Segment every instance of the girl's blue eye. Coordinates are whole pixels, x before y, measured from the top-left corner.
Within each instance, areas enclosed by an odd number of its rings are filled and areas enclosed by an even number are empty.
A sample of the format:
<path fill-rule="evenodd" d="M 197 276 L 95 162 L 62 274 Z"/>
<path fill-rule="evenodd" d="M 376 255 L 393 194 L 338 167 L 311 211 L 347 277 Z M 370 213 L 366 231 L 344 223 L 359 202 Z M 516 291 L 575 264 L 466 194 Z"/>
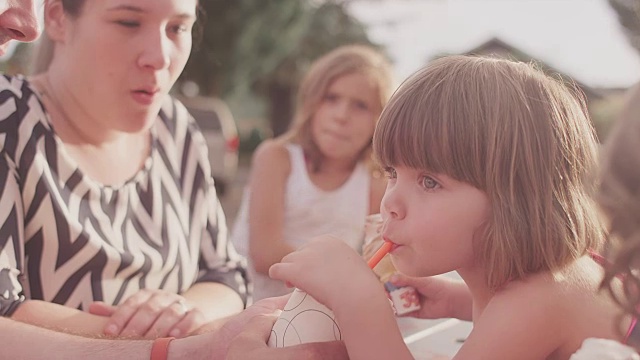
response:
<path fill-rule="evenodd" d="M 438 188 L 440 186 L 438 182 L 431 177 L 429 176 L 424 176 L 422 179 L 422 185 L 425 189 L 430 190 L 431 190 Z"/>

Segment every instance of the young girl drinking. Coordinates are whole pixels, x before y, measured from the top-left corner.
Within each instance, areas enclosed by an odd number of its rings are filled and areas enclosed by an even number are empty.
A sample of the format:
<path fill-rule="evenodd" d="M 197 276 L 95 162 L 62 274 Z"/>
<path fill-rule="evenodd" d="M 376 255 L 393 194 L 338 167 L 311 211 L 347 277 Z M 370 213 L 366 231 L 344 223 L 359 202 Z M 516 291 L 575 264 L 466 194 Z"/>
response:
<path fill-rule="evenodd" d="M 385 185 L 384 176 L 377 176 L 371 161 L 371 142 L 377 120 L 389 96 L 392 79 L 389 63 L 382 55 L 367 46 L 351 45 L 336 49 L 317 60 L 312 66 L 300 86 L 296 111 L 292 129 L 281 137 L 263 142 L 254 154 L 249 184 L 233 230 L 232 239 L 239 252 L 248 257 L 254 288 L 253 292 L 254 300 L 285 294 L 291 291 L 282 282 L 271 279 L 267 275 L 269 267 L 313 237 L 328 233 L 336 234 L 353 249 L 361 249 L 366 215 L 378 212 Z"/>
<path fill-rule="evenodd" d="M 474 321 L 474 329 L 454 359 L 568 359 L 587 336 L 622 340 L 612 325 L 617 311 L 608 294 L 597 293 L 603 268 L 590 257 L 589 250 L 597 251 L 603 241 L 603 230 L 590 195 L 590 176 L 596 162 L 596 140 L 584 105 L 561 83 L 526 64 L 497 59 L 454 56 L 438 59 L 408 79 L 394 95 L 383 112 L 374 137 L 374 150 L 390 179 L 380 208 L 384 219 L 383 238 L 392 243 L 391 254 L 395 267 L 406 275 L 427 277 L 456 270 L 466 284 L 435 283 L 433 287 L 415 286 L 419 292 L 451 300 L 434 307 L 430 298 L 424 298 L 419 316 L 456 316 Z M 351 359 L 404 359 L 412 357 L 403 341 L 384 291 L 371 270 L 353 251 L 331 236 L 323 236 L 284 258 L 270 269 L 270 276 L 303 289 L 334 311 Z"/>

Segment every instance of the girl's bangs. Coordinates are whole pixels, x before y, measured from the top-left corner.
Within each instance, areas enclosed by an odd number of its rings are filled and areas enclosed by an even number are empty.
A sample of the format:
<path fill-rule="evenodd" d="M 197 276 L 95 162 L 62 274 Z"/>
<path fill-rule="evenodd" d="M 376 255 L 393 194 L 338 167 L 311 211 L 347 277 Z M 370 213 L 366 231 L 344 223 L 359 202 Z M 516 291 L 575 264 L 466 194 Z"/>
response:
<path fill-rule="evenodd" d="M 431 84 L 426 81 L 420 81 L 421 77 L 417 76 L 417 80 L 402 86 L 384 109 L 374 135 L 373 146 L 376 159 L 382 167 L 399 165 L 445 175 L 481 188 L 482 179 L 480 166 L 484 153 L 480 144 L 481 132 L 475 131 L 474 121 L 466 121 L 464 94 L 456 91 L 455 87 L 443 86 L 442 82 Z M 426 92 L 420 89 L 431 89 Z"/>

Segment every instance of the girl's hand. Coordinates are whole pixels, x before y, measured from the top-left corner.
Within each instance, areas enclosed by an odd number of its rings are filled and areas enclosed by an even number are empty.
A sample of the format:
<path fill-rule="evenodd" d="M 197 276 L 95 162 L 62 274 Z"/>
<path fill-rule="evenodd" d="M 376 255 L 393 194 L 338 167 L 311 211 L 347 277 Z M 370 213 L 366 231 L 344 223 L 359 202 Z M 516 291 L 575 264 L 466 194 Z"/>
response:
<path fill-rule="evenodd" d="M 416 290 L 420 297 L 421 309 L 407 315 L 419 318 L 428 319 L 451 318 L 458 318 L 462 320 L 471 320 L 472 304 L 471 296 L 465 282 L 452 280 L 441 276 L 427 277 L 409 277 L 402 274 L 396 273 L 388 280 L 397 287 L 410 286 Z"/>
<path fill-rule="evenodd" d="M 205 315 L 198 309 L 189 306 L 185 298 L 177 294 L 159 290 L 150 290 L 144 289 L 129 297 L 125 302 L 118 306 L 111 306 L 101 302 L 95 302 L 90 305 L 89 312 L 96 315 L 109 316 L 110 319 L 104 329 L 104 333 L 109 336 L 132 337 L 142 337 L 150 339 L 169 336 L 178 337 L 186 336 L 206 323 Z"/>
<path fill-rule="evenodd" d="M 382 286 L 373 272 L 358 253 L 342 241 L 332 236 L 326 235 L 317 237 L 299 249 L 287 255 L 278 263 L 271 266 L 269 273 L 270 277 L 286 282 L 308 293 L 321 303 L 335 311 L 338 304 L 354 304 L 361 297 L 371 293 L 358 290 L 377 289 L 382 292 Z M 348 296 L 353 297 L 354 302 L 349 301 Z"/>

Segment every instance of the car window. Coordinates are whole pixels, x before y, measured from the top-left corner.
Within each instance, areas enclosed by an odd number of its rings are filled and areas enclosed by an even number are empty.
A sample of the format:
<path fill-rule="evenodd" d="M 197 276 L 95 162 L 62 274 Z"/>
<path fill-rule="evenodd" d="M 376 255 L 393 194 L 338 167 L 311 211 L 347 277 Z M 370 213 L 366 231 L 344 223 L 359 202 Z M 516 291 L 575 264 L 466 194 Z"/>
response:
<path fill-rule="evenodd" d="M 187 107 L 188 110 L 197 122 L 199 127 L 204 131 L 222 131 L 220 120 L 217 113 L 215 111 L 196 109 L 198 108 Z"/>

